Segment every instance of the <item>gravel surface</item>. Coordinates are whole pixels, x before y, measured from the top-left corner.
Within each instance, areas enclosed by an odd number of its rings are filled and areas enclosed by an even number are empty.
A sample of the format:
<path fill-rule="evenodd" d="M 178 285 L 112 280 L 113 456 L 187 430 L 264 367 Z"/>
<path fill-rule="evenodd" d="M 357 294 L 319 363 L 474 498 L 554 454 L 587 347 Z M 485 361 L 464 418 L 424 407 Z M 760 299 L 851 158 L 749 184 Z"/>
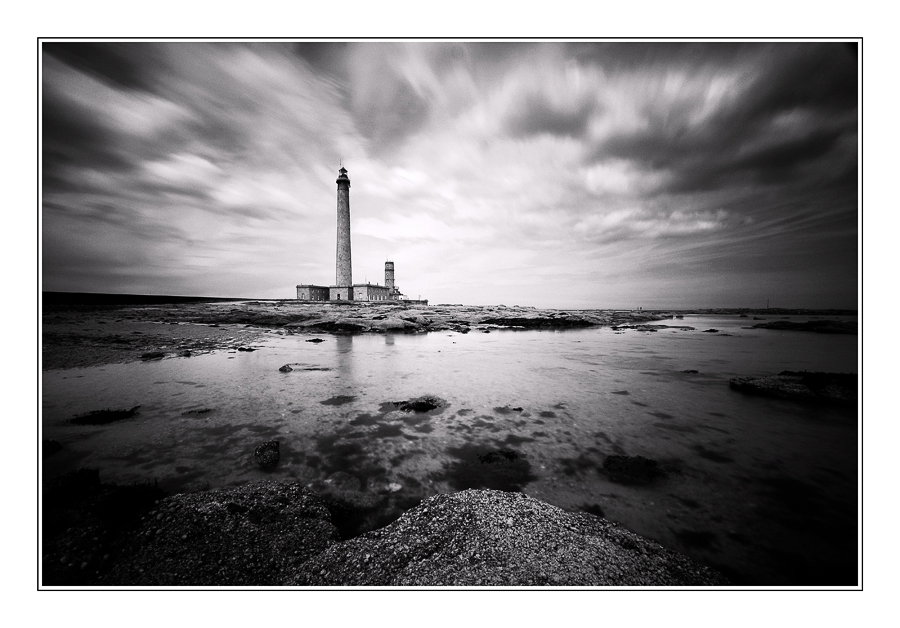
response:
<path fill-rule="evenodd" d="M 330 513 L 324 501 L 310 490 L 298 484 L 269 481 L 249 484 L 242 487 L 176 495 L 160 501 L 147 516 L 114 567 L 99 584 L 119 586 L 246 586 L 281 585 L 294 573 L 299 565 L 339 540 L 337 529 L 331 524 Z"/>
<path fill-rule="evenodd" d="M 469 490 L 430 497 L 386 527 L 343 542 L 331 522 L 327 502 L 308 489 L 293 483 L 266 481 L 235 488 L 176 495 L 159 501 L 126 543 L 113 568 L 97 584 L 111 586 L 400 586 L 719 586 L 729 584 L 720 574 L 592 514 L 568 512 L 522 494 L 490 490 Z"/>
<path fill-rule="evenodd" d="M 729 584 L 721 575 L 593 514 L 567 512 L 523 494 L 489 490 L 468 490 L 430 497 L 389 526 L 333 546 L 304 564 L 287 584 L 322 586 L 713 586 Z"/>

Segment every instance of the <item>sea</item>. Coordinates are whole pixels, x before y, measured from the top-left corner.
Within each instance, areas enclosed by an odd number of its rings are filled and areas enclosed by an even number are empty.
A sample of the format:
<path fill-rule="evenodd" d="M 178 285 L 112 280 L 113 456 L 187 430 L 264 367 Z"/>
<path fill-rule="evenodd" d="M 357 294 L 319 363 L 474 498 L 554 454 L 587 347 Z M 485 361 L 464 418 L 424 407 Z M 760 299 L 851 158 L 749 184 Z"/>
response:
<path fill-rule="evenodd" d="M 199 356 L 43 372 L 41 438 L 59 441 L 64 449 L 43 461 L 44 478 L 82 467 L 101 469 L 101 481 L 122 484 L 151 481 L 170 492 L 216 489 L 267 479 L 299 481 L 332 501 L 342 536 L 349 537 L 388 524 L 429 495 L 472 488 L 519 491 L 564 509 L 597 514 L 718 570 L 740 587 L 852 586 L 858 584 L 861 414 L 857 407 L 828 407 L 749 395 L 729 388 L 731 377 L 773 375 L 785 370 L 859 373 L 858 336 L 758 329 L 750 317 L 689 314 L 657 322 L 657 331 L 601 327 L 560 331 L 491 329 L 413 334 L 311 335 L 265 334 L 249 351 L 227 350 Z M 619 456 L 645 457 L 656 473 L 641 481 L 624 481 L 609 469 Z M 133 418 L 97 426 L 72 424 L 70 418 L 97 410 L 137 408 Z M 254 454 L 260 443 L 277 439 L 281 458 L 275 469 L 262 470 Z M 794 315 L 776 318 L 805 322 L 816 317 Z"/>

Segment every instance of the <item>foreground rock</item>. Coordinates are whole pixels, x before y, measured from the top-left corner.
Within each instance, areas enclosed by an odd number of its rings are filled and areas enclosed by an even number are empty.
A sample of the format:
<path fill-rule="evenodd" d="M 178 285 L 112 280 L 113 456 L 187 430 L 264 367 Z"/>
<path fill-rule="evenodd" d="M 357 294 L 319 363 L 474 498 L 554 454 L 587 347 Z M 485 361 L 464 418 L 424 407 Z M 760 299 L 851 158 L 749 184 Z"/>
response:
<path fill-rule="evenodd" d="M 629 532 L 604 519 L 585 513 L 570 513 L 522 494 L 488 490 L 468 490 L 430 497 L 389 526 L 333 546 L 301 566 L 296 575 L 287 584 L 324 586 L 712 586 L 729 584 L 721 575 L 653 542 Z"/>
<path fill-rule="evenodd" d="M 55 586 L 442 586 L 712 586 L 729 584 L 721 575 L 595 515 L 568 512 L 519 493 L 490 490 L 469 490 L 430 497 L 386 527 L 343 542 L 333 522 L 335 505 L 297 483 L 264 481 L 233 488 L 162 497 L 152 485 L 121 487 L 100 484 L 97 471 L 83 470 L 62 482 L 44 487 L 43 585 Z"/>
<path fill-rule="evenodd" d="M 239 586 L 282 585 L 302 563 L 339 540 L 337 529 L 331 524 L 329 511 L 324 500 L 298 483 L 262 482 L 237 488 L 178 495 L 162 500 L 145 518 L 132 541 L 102 583 L 119 586 Z"/>
<path fill-rule="evenodd" d="M 729 383 L 731 388 L 746 393 L 764 396 L 796 400 L 796 401 L 845 405 L 855 405 L 858 398 L 858 383 L 856 374 L 796 371 L 784 371 L 775 376 L 751 377 L 740 377 L 731 379 Z"/>

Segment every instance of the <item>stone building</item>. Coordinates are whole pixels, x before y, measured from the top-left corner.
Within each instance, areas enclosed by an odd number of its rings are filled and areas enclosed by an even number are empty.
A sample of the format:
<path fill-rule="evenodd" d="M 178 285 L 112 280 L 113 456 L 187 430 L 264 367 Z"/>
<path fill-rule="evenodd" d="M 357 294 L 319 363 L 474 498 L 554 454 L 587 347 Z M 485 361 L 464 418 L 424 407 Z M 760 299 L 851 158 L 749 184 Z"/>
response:
<path fill-rule="evenodd" d="M 350 206 L 349 195 L 350 181 L 347 170 L 341 166 L 337 180 L 337 226 L 336 269 L 335 284 L 330 286 L 310 284 L 300 284 L 296 286 L 297 301 L 399 301 L 421 305 L 427 305 L 427 300 L 406 300 L 395 283 L 394 274 L 394 261 L 385 261 L 385 285 L 352 282 L 351 240 L 350 235 Z"/>
<path fill-rule="evenodd" d="M 330 289 L 326 286 L 320 286 L 307 284 L 296 285 L 297 293 L 297 299 L 307 301 L 326 301 L 330 299 Z"/>

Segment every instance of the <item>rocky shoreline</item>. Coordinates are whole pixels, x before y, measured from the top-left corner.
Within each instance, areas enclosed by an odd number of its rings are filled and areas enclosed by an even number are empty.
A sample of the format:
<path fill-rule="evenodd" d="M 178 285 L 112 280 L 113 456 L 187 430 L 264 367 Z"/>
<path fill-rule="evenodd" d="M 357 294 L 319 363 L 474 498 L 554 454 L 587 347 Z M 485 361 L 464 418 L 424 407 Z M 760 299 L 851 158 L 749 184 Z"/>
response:
<path fill-rule="evenodd" d="M 593 514 L 568 512 L 520 493 L 491 490 L 468 490 L 429 497 L 388 526 L 342 541 L 333 522 L 333 505 L 309 489 L 290 482 L 264 481 L 237 487 L 164 497 L 151 484 L 120 487 L 100 484 L 97 472 L 81 471 L 46 488 L 44 500 L 45 532 L 42 581 L 45 586 L 139 587 L 216 586 L 264 587 L 423 586 L 560 586 L 727 586 L 730 582 L 716 572 Z"/>
<path fill-rule="evenodd" d="M 667 318 L 672 315 L 657 312 L 602 310 L 541 310 L 529 307 L 440 305 L 424 307 L 398 303 L 317 304 L 287 300 L 283 301 L 248 301 L 105 305 L 58 305 L 45 308 L 42 321 L 42 368 L 46 370 L 199 355 L 219 350 L 245 350 L 268 334 L 287 335 L 395 333 L 422 333 L 443 331 L 488 333 L 498 329 L 535 329 L 554 330 L 596 326 L 632 325 Z"/>

